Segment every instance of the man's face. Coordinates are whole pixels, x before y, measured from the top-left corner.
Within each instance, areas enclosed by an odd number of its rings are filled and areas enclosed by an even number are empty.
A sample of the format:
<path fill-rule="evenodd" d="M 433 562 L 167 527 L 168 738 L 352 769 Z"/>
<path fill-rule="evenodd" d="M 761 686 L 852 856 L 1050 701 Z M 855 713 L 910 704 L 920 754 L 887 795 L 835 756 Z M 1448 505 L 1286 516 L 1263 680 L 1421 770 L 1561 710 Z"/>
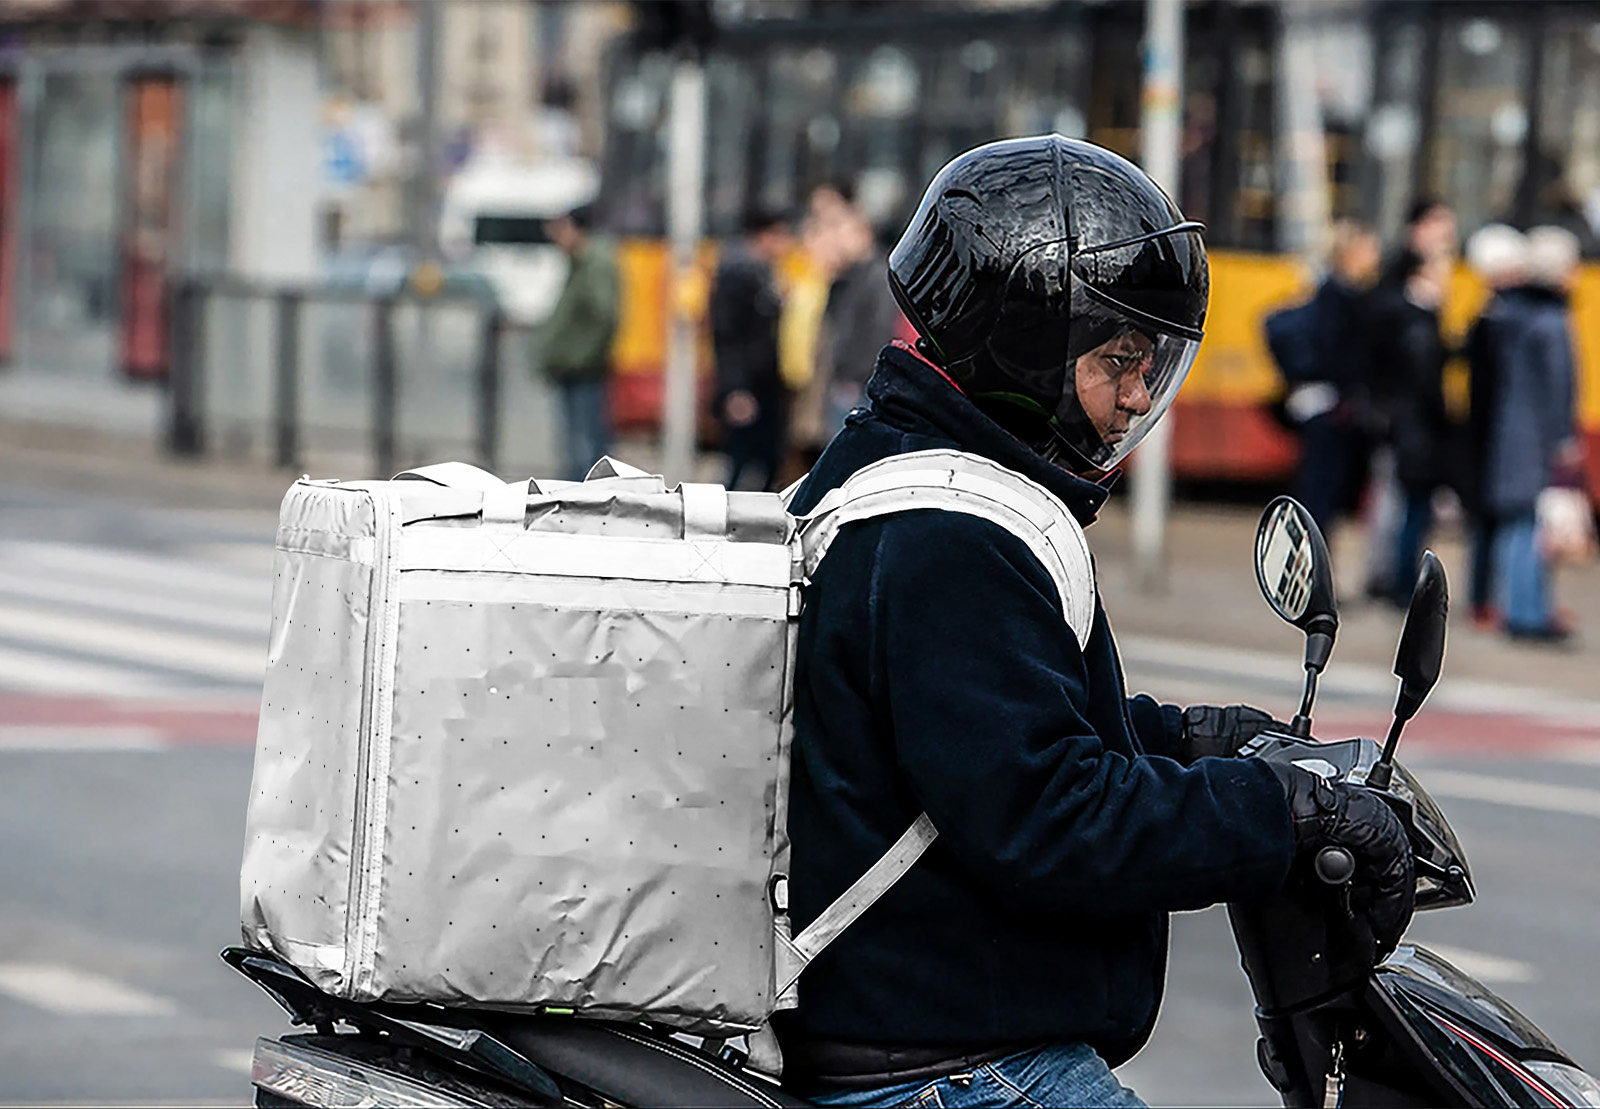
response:
<path fill-rule="evenodd" d="M 545 226 L 546 234 L 551 242 L 570 255 L 575 253 L 581 240 L 581 233 L 575 221 L 569 217 L 564 216 L 546 221 Z"/>
<path fill-rule="evenodd" d="M 1128 331 L 1080 356 L 1076 361 L 1075 380 L 1078 400 L 1097 433 L 1108 446 L 1115 446 L 1126 434 L 1133 420 L 1148 413 L 1152 406 L 1146 377 L 1152 368 L 1154 345 L 1150 338 L 1138 332 Z"/>
<path fill-rule="evenodd" d="M 1425 259 L 1442 255 L 1452 256 L 1457 248 L 1457 227 L 1453 210 L 1442 204 L 1433 207 L 1415 224 L 1411 234 L 1411 246 Z"/>

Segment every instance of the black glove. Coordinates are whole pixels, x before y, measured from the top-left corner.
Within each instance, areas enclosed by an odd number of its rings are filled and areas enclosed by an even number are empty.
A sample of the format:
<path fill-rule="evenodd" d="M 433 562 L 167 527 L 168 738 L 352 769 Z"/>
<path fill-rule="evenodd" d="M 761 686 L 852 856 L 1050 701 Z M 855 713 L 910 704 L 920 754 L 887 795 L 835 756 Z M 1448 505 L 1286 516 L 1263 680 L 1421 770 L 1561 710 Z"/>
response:
<path fill-rule="evenodd" d="M 1298 855 L 1309 863 L 1323 847 L 1338 846 L 1349 850 L 1356 864 L 1349 891 L 1351 914 L 1369 928 L 1380 957 L 1393 950 L 1409 923 L 1414 908 L 1415 876 L 1413 853 L 1403 823 L 1378 794 L 1363 787 L 1328 781 L 1296 765 L 1269 761 L 1284 788 L 1289 803 Z"/>
<path fill-rule="evenodd" d="M 1267 713 L 1246 705 L 1215 706 L 1202 704 L 1188 706 L 1182 713 L 1182 731 L 1178 760 L 1187 766 L 1202 757 L 1232 757 L 1242 747 L 1261 733 L 1269 731 L 1288 732 L 1290 726 L 1277 720 Z"/>

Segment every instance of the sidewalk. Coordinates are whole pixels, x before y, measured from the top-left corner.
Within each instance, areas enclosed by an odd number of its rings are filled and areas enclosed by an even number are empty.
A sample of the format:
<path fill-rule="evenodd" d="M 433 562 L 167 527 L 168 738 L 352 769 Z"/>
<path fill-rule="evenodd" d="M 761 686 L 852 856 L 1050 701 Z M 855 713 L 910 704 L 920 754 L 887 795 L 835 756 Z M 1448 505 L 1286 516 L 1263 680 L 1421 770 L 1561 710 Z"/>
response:
<path fill-rule="evenodd" d="M 1150 596 L 1134 588 L 1127 502 L 1117 499 L 1087 533 L 1096 558 L 1103 601 L 1125 655 L 1138 657 L 1144 638 L 1159 637 L 1167 649 L 1195 644 L 1196 661 L 1215 668 L 1216 656 L 1205 647 L 1251 652 L 1241 663 L 1253 666 L 1279 658 L 1286 681 L 1300 681 L 1303 638 L 1299 632 L 1277 619 L 1259 593 L 1254 574 L 1253 549 L 1258 509 L 1236 506 L 1179 504 L 1169 523 L 1170 572 L 1166 590 Z M 1575 646 L 1565 649 L 1520 644 L 1473 628 L 1465 600 L 1467 569 L 1461 535 L 1441 529 L 1431 544 L 1443 562 L 1451 584 L 1452 602 L 1445 665 L 1435 707 L 1576 717 L 1600 706 L 1600 565 L 1563 569 L 1554 589 L 1561 605 L 1571 610 L 1580 632 Z M 1397 682 L 1390 676 L 1403 613 L 1366 600 L 1360 594 L 1365 540 L 1358 526 L 1345 524 L 1332 537 L 1338 593 L 1344 599 L 1339 636 L 1322 688 L 1332 694 L 1343 684 L 1391 698 Z M 1528 692 L 1543 694 L 1529 703 Z M 1600 727 L 1600 713 L 1590 723 Z"/>
<path fill-rule="evenodd" d="M 1227 696 L 1227 674 L 1234 672 L 1255 688 L 1279 671 L 1286 690 L 1299 688 L 1303 638 L 1276 618 L 1259 595 L 1253 569 L 1253 545 L 1258 509 L 1230 505 L 1178 504 L 1169 523 L 1170 574 L 1166 590 L 1150 596 L 1134 589 L 1126 500 L 1116 499 L 1088 532 L 1106 608 L 1134 679 L 1146 662 L 1167 673 L 1191 660 L 1199 675 L 1195 688 L 1165 694 L 1183 700 L 1204 684 L 1213 699 Z M 173 459 L 147 440 L 0 421 L 0 470 L 13 486 L 81 493 L 166 507 L 274 512 L 295 474 L 216 460 Z M 1567 650 L 1522 645 L 1473 629 L 1463 600 L 1467 573 L 1460 536 L 1445 531 L 1434 538 L 1455 594 L 1445 668 L 1436 707 L 1568 717 L 1588 713 L 1600 700 L 1600 564 L 1561 571 L 1555 588 L 1561 604 L 1571 610 L 1581 631 L 1579 644 Z M 1391 695 L 1395 680 L 1390 675 L 1402 614 L 1359 599 L 1363 536 L 1347 524 L 1332 539 L 1341 595 L 1347 598 L 1339 638 L 1323 687 L 1330 701 L 1343 693 L 1372 704 Z M 654 444 L 632 442 L 619 445 L 620 456 L 649 467 Z M 696 477 L 715 481 L 721 476 L 719 456 L 704 455 Z M 1529 703 L 1528 690 L 1543 694 Z"/>

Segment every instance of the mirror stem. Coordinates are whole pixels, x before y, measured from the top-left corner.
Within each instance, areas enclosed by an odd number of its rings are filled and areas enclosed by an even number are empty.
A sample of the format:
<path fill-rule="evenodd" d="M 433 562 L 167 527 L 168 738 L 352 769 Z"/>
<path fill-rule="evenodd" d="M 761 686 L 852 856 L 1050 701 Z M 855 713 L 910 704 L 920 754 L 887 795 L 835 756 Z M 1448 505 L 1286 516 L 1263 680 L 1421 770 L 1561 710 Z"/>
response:
<path fill-rule="evenodd" d="M 1291 723 L 1291 734 L 1298 738 L 1310 738 L 1311 714 L 1316 694 L 1318 677 L 1330 658 L 1337 624 L 1331 617 L 1324 617 L 1316 620 L 1308 627 L 1306 636 L 1305 663 L 1306 676 L 1303 698 L 1299 711 Z"/>
<path fill-rule="evenodd" d="M 1415 712 L 1416 707 L 1402 694 L 1386 739 L 1381 757 L 1369 773 L 1366 784 L 1374 789 L 1387 789 L 1392 778 L 1392 764 L 1401 732 L 1405 723 Z"/>
<path fill-rule="evenodd" d="M 1311 711 L 1315 698 L 1319 670 L 1308 664 L 1306 668 L 1305 686 L 1301 706 L 1291 722 L 1290 731 L 1295 738 L 1309 738 L 1311 733 Z"/>

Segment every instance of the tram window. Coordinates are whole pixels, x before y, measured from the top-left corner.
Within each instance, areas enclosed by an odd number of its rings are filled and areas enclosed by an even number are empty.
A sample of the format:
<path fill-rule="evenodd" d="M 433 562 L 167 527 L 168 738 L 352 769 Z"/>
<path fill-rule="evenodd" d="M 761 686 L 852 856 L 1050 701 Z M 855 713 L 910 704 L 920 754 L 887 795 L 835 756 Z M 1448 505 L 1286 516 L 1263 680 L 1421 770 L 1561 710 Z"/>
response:
<path fill-rule="evenodd" d="M 622 234 L 661 234 L 665 228 L 667 112 L 671 71 L 669 61 L 661 55 L 649 54 L 642 56 L 620 55 L 613 59 L 610 73 L 607 136 L 602 180 L 603 208 L 609 225 Z"/>
<path fill-rule="evenodd" d="M 1468 233 L 1489 222 L 1512 218 L 1522 175 L 1529 114 L 1524 99 L 1529 54 L 1524 26 L 1507 20 L 1476 17 L 1445 21 L 1439 43 L 1438 79 L 1434 94 L 1435 130 L 1430 156 L 1429 190 L 1453 205 L 1463 231 Z"/>
<path fill-rule="evenodd" d="M 707 61 L 706 202 L 706 230 L 713 235 L 729 235 L 739 232 L 751 189 L 750 152 L 761 108 L 762 96 L 758 73 L 741 59 L 714 55 Z"/>
<path fill-rule="evenodd" d="M 1388 24 L 1379 34 L 1379 55 L 1375 76 L 1378 88 L 1376 105 L 1366 123 L 1365 144 L 1371 173 L 1367 217 L 1386 241 L 1394 241 L 1400 234 L 1414 191 L 1424 108 L 1424 61 L 1426 31 L 1419 21 L 1410 19 Z"/>
<path fill-rule="evenodd" d="M 1600 253 L 1600 90 L 1600 18 L 1593 15 L 1552 19 L 1545 36 L 1536 161 L 1529 171 L 1536 174 L 1532 223 L 1556 223 L 1577 234 L 1586 254 Z"/>

